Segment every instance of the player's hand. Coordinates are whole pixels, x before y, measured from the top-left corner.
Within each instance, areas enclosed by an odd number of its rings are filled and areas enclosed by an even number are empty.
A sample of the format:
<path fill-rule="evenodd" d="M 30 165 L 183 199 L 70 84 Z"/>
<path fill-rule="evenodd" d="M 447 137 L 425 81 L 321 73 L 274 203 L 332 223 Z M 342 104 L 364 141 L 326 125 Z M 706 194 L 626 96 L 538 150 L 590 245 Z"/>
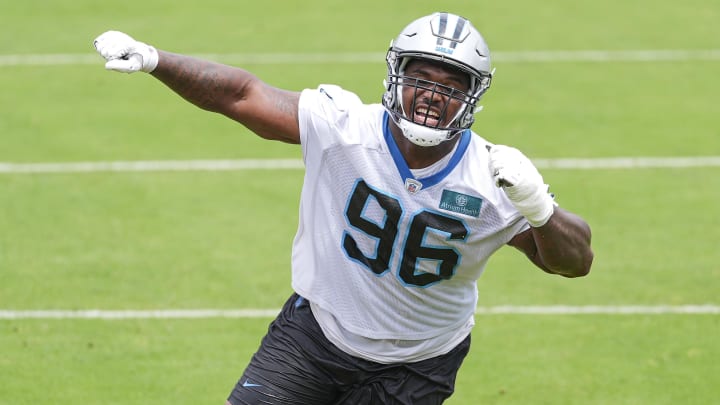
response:
<path fill-rule="evenodd" d="M 523 153 L 516 149 L 505 145 L 488 146 L 489 154 L 489 168 L 497 186 L 502 188 L 512 203 L 521 214 L 526 217 L 531 226 L 536 227 L 544 225 L 553 214 L 555 204 L 552 197 L 548 192 L 549 188 L 536 168 L 532 163 Z"/>
<path fill-rule="evenodd" d="M 131 73 L 139 71 L 148 72 L 152 72 L 156 67 L 158 63 L 158 53 L 155 48 L 144 43 L 137 41 L 128 35 L 118 31 L 107 31 L 96 38 L 93 43 L 95 48 L 106 61 L 105 68 L 109 70 L 113 70 L 126 73 Z"/>

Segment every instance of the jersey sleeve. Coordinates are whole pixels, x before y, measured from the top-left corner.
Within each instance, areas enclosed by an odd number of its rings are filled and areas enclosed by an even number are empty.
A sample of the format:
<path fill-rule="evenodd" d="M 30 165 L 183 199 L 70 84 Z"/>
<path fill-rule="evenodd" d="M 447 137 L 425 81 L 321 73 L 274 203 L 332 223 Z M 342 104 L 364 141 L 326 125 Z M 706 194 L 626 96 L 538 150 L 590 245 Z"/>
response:
<path fill-rule="evenodd" d="M 302 92 L 299 103 L 299 116 L 300 140 L 304 159 L 306 163 L 314 154 L 319 153 L 337 143 L 340 136 L 344 136 L 350 117 L 350 110 L 363 104 L 356 94 L 345 90 L 338 86 L 324 84 L 315 89 L 307 89 Z"/>

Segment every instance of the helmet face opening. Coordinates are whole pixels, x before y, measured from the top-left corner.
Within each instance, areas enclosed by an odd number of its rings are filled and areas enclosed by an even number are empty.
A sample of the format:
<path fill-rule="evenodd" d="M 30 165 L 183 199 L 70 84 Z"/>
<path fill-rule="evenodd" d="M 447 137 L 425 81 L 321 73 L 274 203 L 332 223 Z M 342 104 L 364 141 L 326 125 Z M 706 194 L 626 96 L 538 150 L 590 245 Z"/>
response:
<path fill-rule="evenodd" d="M 433 81 L 405 75 L 389 75 L 390 83 L 396 87 L 398 94 L 398 112 L 402 118 L 413 123 L 436 129 L 450 130 L 456 132 L 466 129 L 459 121 L 462 112 L 475 106 L 478 99 L 465 91 Z M 402 94 L 410 92 L 407 97 Z"/>
<path fill-rule="evenodd" d="M 449 139 L 471 126 L 474 121 L 474 113 L 478 110 L 477 103 L 490 86 L 492 74 L 488 47 L 480 34 L 465 18 L 447 13 L 436 13 L 411 22 L 391 44 L 386 57 L 388 71 L 385 83 L 386 90 L 383 99 L 383 104 L 395 122 L 403 130 L 403 134 L 414 143 L 423 146 L 432 146 Z M 468 89 L 459 89 L 433 81 L 406 75 L 405 68 L 411 60 L 419 60 L 446 66 L 469 76 L 470 84 Z M 431 100 L 445 100 L 441 103 L 429 105 L 426 101 L 427 97 Z M 408 91 L 412 91 L 411 101 L 407 102 Z M 453 115 L 454 105 L 458 105 L 459 109 Z M 412 135 L 419 130 L 421 135 Z"/>

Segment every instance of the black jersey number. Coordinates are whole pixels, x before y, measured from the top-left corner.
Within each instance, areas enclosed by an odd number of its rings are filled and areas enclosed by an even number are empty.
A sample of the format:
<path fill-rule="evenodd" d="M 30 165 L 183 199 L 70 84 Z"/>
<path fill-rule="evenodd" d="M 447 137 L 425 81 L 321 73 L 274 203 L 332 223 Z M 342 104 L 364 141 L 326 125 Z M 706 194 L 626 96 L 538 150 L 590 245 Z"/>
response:
<path fill-rule="evenodd" d="M 355 239 L 347 231 L 344 235 L 342 244 L 345 251 L 350 258 L 362 264 L 378 276 L 383 275 L 390 270 L 390 261 L 398 234 L 398 225 L 403 214 L 402 206 L 398 200 L 368 186 L 365 181 L 359 180 L 356 185 L 350 198 L 345 214 L 349 224 L 376 240 L 374 252 L 369 257 L 361 251 Z M 465 240 L 468 230 L 460 220 L 424 210 L 412 216 L 408 234 L 399 250 L 402 254 L 398 276 L 404 283 L 413 286 L 425 287 L 452 277 L 461 257 L 454 248 L 427 246 L 423 244 L 426 232 L 437 232 L 447 235 L 447 240 Z M 384 211 L 384 217 L 380 224 L 363 217 L 363 213 L 372 197 Z M 436 274 L 417 270 L 419 260 L 433 260 L 438 262 Z"/>

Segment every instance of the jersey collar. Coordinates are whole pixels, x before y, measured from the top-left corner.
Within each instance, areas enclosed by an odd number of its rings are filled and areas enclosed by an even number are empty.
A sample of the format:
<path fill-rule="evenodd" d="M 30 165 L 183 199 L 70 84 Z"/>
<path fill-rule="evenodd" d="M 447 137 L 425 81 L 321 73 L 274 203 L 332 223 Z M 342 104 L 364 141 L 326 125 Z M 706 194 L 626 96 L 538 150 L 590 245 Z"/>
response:
<path fill-rule="evenodd" d="M 393 137 L 389 127 L 389 114 L 385 112 L 383 118 L 383 131 L 385 140 L 395 164 L 407 190 L 413 194 L 421 189 L 433 186 L 441 181 L 455 168 L 462 158 L 469 145 L 471 138 L 471 132 L 468 128 L 460 134 L 458 144 L 451 158 L 445 168 L 434 174 L 426 178 L 416 179 L 413 175 L 398 147 Z"/>

